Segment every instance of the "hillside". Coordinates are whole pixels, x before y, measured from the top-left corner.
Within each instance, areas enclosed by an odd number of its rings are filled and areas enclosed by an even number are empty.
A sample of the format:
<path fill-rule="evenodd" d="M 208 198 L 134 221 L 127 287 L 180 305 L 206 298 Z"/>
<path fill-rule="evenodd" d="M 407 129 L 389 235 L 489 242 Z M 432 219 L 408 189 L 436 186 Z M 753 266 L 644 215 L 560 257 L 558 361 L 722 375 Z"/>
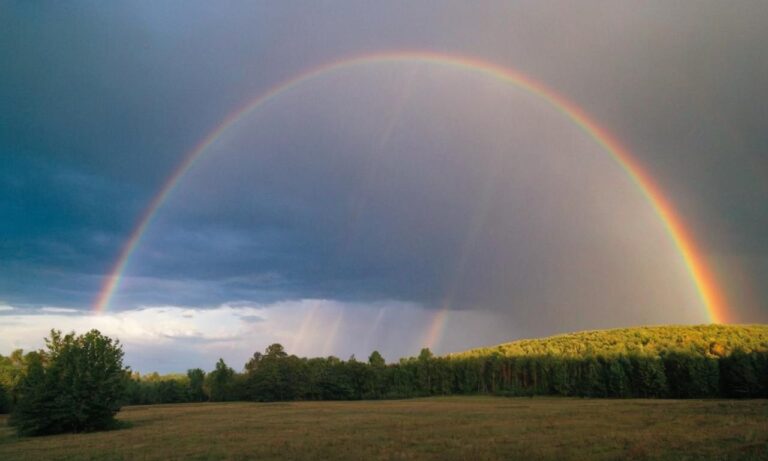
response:
<path fill-rule="evenodd" d="M 735 350 L 747 352 L 768 352 L 768 325 L 699 325 L 697 326 L 662 326 L 626 328 L 578 332 L 537 339 L 524 339 L 489 347 L 475 349 L 448 355 L 452 358 L 461 358 L 487 356 L 498 353 L 506 357 L 533 356 L 550 355 L 564 357 L 577 357 L 589 355 L 602 356 L 613 356 L 627 354 L 638 354 L 656 356 L 669 351 L 682 351 L 703 357 L 723 357 Z"/>

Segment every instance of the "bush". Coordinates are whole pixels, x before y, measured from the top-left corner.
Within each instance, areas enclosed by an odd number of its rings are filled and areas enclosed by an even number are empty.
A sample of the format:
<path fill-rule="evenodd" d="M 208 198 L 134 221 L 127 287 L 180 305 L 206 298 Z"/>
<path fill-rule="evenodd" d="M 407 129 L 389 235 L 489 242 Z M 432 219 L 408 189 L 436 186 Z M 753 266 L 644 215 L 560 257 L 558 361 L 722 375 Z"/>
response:
<path fill-rule="evenodd" d="M 46 339 L 47 351 L 30 355 L 27 369 L 18 386 L 16 403 L 13 408 L 10 423 L 15 426 L 20 435 L 37 435 L 98 430 L 112 427 L 115 423 L 114 415 L 119 411 L 129 373 L 122 363 L 123 352 L 119 342 L 103 336 L 97 329 L 76 337 L 74 332 L 63 336 L 60 331 L 52 330 L 50 338 Z"/>

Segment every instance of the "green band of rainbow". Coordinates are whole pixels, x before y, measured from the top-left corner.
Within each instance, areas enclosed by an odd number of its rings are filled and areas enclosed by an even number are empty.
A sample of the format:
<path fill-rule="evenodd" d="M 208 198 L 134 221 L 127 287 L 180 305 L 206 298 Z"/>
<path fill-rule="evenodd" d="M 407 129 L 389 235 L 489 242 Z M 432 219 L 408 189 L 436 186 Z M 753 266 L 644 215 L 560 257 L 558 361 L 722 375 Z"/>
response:
<path fill-rule="evenodd" d="M 576 124 L 609 153 L 631 178 L 654 208 L 683 259 L 711 322 L 722 323 L 727 320 L 725 299 L 705 261 L 682 220 L 656 184 L 626 148 L 577 106 L 539 82 L 514 70 L 475 58 L 426 52 L 394 52 L 372 54 L 342 59 L 310 69 L 274 86 L 230 114 L 184 157 L 146 209 L 121 251 L 94 304 L 94 310 L 99 313 L 107 309 L 119 283 L 131 255 L 137 246 L 155 214 L 184 175 L 213 143 L 228 129 L 264 103 L 278 96 L 283 92 L 329 72 L 367 64 L 400 63 L 423 63 L 452 68 L 485 76 L 513 85 L 543 99 Z M 433 325 L 430 330 L 433 342 L 440 333 L 441 327 Z M 446 315 L 438 315 L 441 320 Z"/>

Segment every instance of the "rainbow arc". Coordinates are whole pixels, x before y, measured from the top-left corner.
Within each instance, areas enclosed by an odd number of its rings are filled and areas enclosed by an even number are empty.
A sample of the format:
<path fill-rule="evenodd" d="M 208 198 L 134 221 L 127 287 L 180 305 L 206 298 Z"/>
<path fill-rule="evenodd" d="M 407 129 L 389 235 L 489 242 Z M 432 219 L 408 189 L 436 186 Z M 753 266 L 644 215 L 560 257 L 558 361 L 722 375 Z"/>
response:
<path fill-rule="evenodd" d="M 715 323 L 724 323 L 727 319 L 725 298 L 690 232 L 661 189 L 642 166 L 620 142 L 579 107 L 543 84 L 515 70 L 486 61 L 469 57 L 428 52 L 395 51 L 340 59 L 308 70 L 277 84 L 251 100 L 228 115 L 190 151 L 184 157 L 149 204 L 122 248 L 96 299 L 93 307 L 96 312 L 103 312 L 108 308 L 132 255 L 157 212 L 184 176 L 218 138 L 244 118 L 267 102 L 274 99 L 286 91 L 326 74 L 358 66 L 407 63 L 421 63 L 450 68 L 481 75 L 512 85 L 540 98 L 548 103 L 577 125 L 611 156 L 633 181 L 652 206 L 679 252 L 711 321 Z M 439 337 L 447 316 L 445 312 L 438 312 L 428 334 L 430 342 L 434 343 Z"/>

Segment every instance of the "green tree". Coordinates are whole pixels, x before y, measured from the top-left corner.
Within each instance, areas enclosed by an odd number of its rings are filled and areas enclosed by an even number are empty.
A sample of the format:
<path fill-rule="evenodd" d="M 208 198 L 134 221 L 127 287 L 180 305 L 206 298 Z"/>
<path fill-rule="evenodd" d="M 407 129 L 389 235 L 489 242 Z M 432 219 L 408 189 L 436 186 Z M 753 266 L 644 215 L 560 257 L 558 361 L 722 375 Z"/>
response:
<path fill-rule="evenodd" d="M 622 357 L 615 357 L 607 360 L 606 378 L 608 395 L 612 397 L 628 397 L 630 392 L 629 385 L 629 378 L 626 372 L 628 365 L 626 360 Z"/>
<path fill-rule="evenodd" d="M 288 355 L 282 345 L 276 343 L 267 347 L 263 355 L 257 352 L 246 364 L 247 375 L 245 385 L 247 393 L 252 400 L 264 401 L 287 400 L 295 400 L 305 398 L 309 394 L 318 392 L 317 385 L 318 373 L 312 373 L 314 383 L 308 382 L 310 375 L 306 359 L 301 359 L 294 355 Z"/>
<path fill-rule="evenodd" d="M 262 360 L 264 356 L 259 352 L 255 352 L 252 357 L 252 358 L 248 360 L 244 367 L 247 373 L 251 373 L 257 371 Z"/>
<path fill-rule="evenodd" d="M 606 397 L 606 391 L 605 382 L 603 378 L 602 367 L 601 362 L 593 356 L 587 356 L 582 362 L 581 366 L 579 387 L 579 395 L 590 397 Z"/>
<path fill-rule="evenodd" d="M 385 360 L 381 354 L 378 351 L 374 350 L 370 355 L 368 361 L 369 364 L 374 367 L 384 367 L 386 364 Z"/>
<path fill-rule="evenodd" d="M 28 356 L 27 370 L 19 384 L 16 404 L 13 411 L 11 421 L 21 435 L 38 435 L 65 432 L 81 432 L 108 428 L 115 423 L 114 416 L 120 409 L 128 377 L 128 370 L 122 366 L 123 352 L 119 343 L 94 330 L 77 337 L 74 332 L 63 336 L 60 331 L 52 330 L 50 338 L 46 339 L 47 351 Z"/>
<path fill-rule="evenodd" d="M 275 343 L 269 346 L 268 346 L 265 352 L 265 356 L 268 358 L 282 358 L 287 357 L 287 353 L 282 345 L 278 343 Z"/>
<path fill-rule="evenodd" d="M 2 410 L 3 406 L 0 404 L 0 413 L 6 413 L 11 409 L 16 399 L 15 394 L 18 385 L 26 370 L 27 358 L 22 349 L 16 349 L 8 356 L 4 356 L 0 353 L 0 385 L 5 393 L 5 404 L 4 411 Z"/>
<path fill-rule="evenodd" d="M 9 421 L 10 425 L 15 426 L 19 435 L 40 435 L 61 432 L 58 421 L 49 417 L 55 401 L 55 391 L 48 387 L 48 382 L 43 364 L 43 355 L 39 353 L 32 353 L 27 356 L 26 369 L 16 388 L 16 401 Z"/>
<path fill-rule="evenodd" d="M 185 392 L 185 388 L 180 381 L 173 379 L 166 379 L 161 381 L 157 385 L 157 389 L 161 403 L 181 403 L 187 401 L 187 392 Z"/>
<path fill-rule="evenodd" d="M 195 402 L 199 402 L 207 400 L 207 396 L 204 389 L 205 377 L 205 372 L 199 368 L 187 370 L 189 400 Z"/>
<path fill-rule="evenodd" d="M 233 394 L 234 380 L 235 371 L 227 365 L 221 357 L 216 365 L 215 370 L 209 373 L 206 380 L 207 381 L 208 393 L 211 401 L 221 401 L 236 400 Z"/>
<path fill-rule="evenodd" d="M 665 397 L 668 393 L 668 387 L 663 362 L 657 357 L 633 357 L 635 376 L 635 391 L 637 396 L 642 397 Z"/>
<path fill-rule="evenodd" d="M 728 357 L 720 359 L 720 372 L 722 385 L 728 397 L 760 397 L 762 393 L 762 388 L 760 376 L 760 362 L 758 356 L 746 353 L 740 350 L 736 350 Z"/>
<path fill-rule="evenodd" d="M 386 391 L 385 384 L 386 362 L 383 356 L 377 351 L 373 351 L 370 355 L 368 360 L 369 366 L 369 373 L 367 374 L 366 397 L 373 398 L 382 398 Z"/>
<path fill-rule="evenodd" d="M 430 395 L 432 392 L 432 368 L 433 354 L 429 348 L 422 348 L 419 355 L 418 360 L 417 376 L 418 376 L 420 391 L 425 395 Z"/>

